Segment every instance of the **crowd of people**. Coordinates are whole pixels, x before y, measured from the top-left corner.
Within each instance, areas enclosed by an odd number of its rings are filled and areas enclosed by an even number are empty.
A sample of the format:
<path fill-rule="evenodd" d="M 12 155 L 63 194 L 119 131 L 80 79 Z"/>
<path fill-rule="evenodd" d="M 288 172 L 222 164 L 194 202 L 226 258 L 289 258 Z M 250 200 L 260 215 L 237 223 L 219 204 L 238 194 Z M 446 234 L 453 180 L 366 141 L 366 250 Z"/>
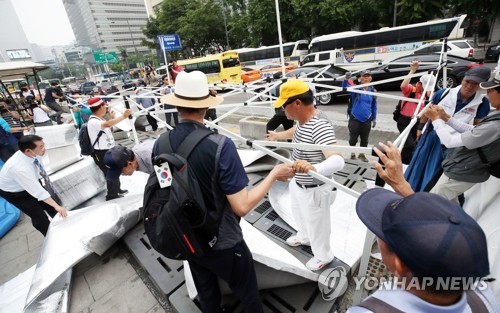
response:
<path fill-rule="evenodd" d="M 500 312 L 500 307 L 490 288 L 469 290 L 459 283 L 454 290 L 440 290 L 434 283 L 424 290 L 415 287 L 410 282 L 431 279 L 459 277 L 478 281 L 490 273 L 486 238 L 482 229 L 458 204 L 458 197 L 473 185 L 488 180 L 490 165 L 500 160 L 500 72 L 490 80 L 491 71 L 483 66 L 468 70 L 460 86 L 436 92 L 430 100 L 428 86 L 435 84 L 426 74 L 413 86 L 406 77 L 401 84 L 402 94 L 416 101 L 403 103 L 397 125 L 401 132 L 425 105 L 418 106 L 418 98 L 425 97 L 431 102 L 401 152 L 390 142 L 373 149 L 381 161 L 374 166 L 380 178 L 392 187 L 394 191 L 377 188 L 366 191 L 357 199 L 356 210 L 361 220 L 376 236 L 383 260 L 389 269 L 402 283 L 394 290 L 377 292 L 348 312 Z M 315 177 L 312 172 L 330 178 L 345 165 L 343 153 L 328 150 L 294 147 L 290 164 L 278 164 L 257 187 L 246 189 L 248 179 L 234 144 L 228 137 L 214 132 L 199 143 L 188 161 L 201 182 L 207 182 L 202 190 L 204 199 L 208 206 L 224 207 L 219 239 L 210 254 L 188 260 L 203 312 L 219 312 L 221 300 L 217 277 L 226 281 L 246 312 L 263 312 L 251 254 L 245 242 L 239 222 L 240 218 L 250 212 L 267 193 L 276 180 L 289 181 L 291 211 L 296 222 L 297 233 L 286 240 L 289 246 L 310 245 L 313 256 L 305 265 L 310 271 L 319 271 L 332 262 L 335 256 L 331 243 L 331 224 L 330 207 L 335 201 L 337 189 Z M 95 146 L 94 161 L 106 177 L 107 187 L 106 201 L 122 197 L 127 191 L 120 188 L 120 175 L 130 175 L 136 170 L 151 174 L 154 170 L 152 161 L 159 153 L 158 141 L 168 135 L 174 152 L 191 132 L 204 126 L 203 121 L 223 99 L 210 90 L 205 74 L 197 71 L 188 73 L 181 70 L 171 76 L 176 85 L 162 96 L 160 102 L 176 109 L 178 116 L 173 117 L 175 128 L 161 135 L 157 141 L 146 141 L 130 149 L 115 144 L 110 128 L 132 115 L 130 108 L 117 117 L 99 96 L 87 101 L 91 114 L 88 123 L 89 139 Z M 43 138 L 33 135 L 19 137 L 18 149 L 0 171 L 0 195 L 31 217 L 33 226 L 45 235 L 50 222 L 49 217 L 58 213 L 65 218 L 67 214 L 53 190 L 40 158 L 45 152 Z M 281 85 L 279 97 L 273 104 L 275 109 L 295 124 L 281 132 L 267 132 L 267 140 L 289 140 L 293 143 L 336 146 L 334 126 L 322 111 L 316 107 L 312 88 L 300 79 L 291 79 Z M 352 92 L 348 112 L 349 145 L 367 147 L 370 129 L 376 126 L 377 100 L 370 85 L 372 79 L 370 71 L 361 71 L 360 86 L 365 93 Z M 155 83 L 150 69 L 149 84 L 166 85 L 167 76 Z M 478 147 L 490 158 L 487 164 L 477 155 Z M 364 154 L 351 154 L 350 158 L 368 162 Z M 431 150 L 426 164 L 422 164 L 424 149 Z M 409 75 L 418 70 L 418 62 L 413 62 Z M 354 87 L 352 80 L 346 79 L 345 85 Z M 143 107 L 148 108 L 153 104 L 140 101 Z M 403 163 L 409 163 L 408 168 L 403 175 Z M 42 116 L 43 112 L 35 111 L 32 116 Z M 111 118 L 103 119 L 107 112 Z M 486 91 L 486 98 L 480 90 Z"/>

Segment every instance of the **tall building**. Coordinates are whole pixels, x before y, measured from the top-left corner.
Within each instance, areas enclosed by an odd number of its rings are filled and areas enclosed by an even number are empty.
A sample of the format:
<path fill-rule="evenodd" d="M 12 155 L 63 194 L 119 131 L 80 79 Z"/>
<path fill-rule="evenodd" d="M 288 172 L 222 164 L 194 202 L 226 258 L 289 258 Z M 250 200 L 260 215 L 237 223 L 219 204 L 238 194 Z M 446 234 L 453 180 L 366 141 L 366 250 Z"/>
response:
<path fill-rule="evenodd" d="M 141 53 L 151 50 L 141 45 L 141 39 L 145 37 L 141 29 L 146 28 L 147 18 L 147 11 L 145 5 L 144 0 L 108 0 L 104 1 L 82 0 L 63 0 L 63 4 L 67 13 L 78 45 L 91 47 L 95 49 L 101 49 L 109 52 L 113 51 L 118 52 L 118 47 L 124 47 L 129 53 L 133 52 Z"/>
<path fill-rule="evenodd" d="M 19 61 L 34 61 L 32 48 L 29 42 L 13 6 L 10 0 L 0 0 L 0 12 L 2 12 L 2 16 L 0 19 L 0 62 Z"/>
<path fill-rule="evenodd" d="M 161 4 L 163 0 L 144 0 L 145 5 L 146 5 L 148 16 L 152 17 L 156 17 L 156 11 L 160 9 Z"/>

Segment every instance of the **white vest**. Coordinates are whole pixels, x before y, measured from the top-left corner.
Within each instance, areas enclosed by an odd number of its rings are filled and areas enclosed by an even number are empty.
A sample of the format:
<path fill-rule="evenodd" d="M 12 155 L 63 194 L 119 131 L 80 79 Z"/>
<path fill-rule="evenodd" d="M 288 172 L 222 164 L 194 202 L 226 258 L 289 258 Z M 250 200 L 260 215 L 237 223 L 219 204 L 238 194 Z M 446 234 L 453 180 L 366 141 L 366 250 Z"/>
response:
<path fill-rule="evenodd" d="M 458 94 L 460 92 L 461 86 L 458 86 L 451 89 L 449 93 L 440 101 L 439 105 L 443 107 L 446 113 L 456 119 L 464 123 L 472 125 L 478 109 L 479 105 L 482 103 L 484 95 L 476 92 L 473 99 L 465 106 L 458 112 L 454 113 L 456 106 Z M 450 134 L 457 133 L 450 125 L 445 125 Z"/>

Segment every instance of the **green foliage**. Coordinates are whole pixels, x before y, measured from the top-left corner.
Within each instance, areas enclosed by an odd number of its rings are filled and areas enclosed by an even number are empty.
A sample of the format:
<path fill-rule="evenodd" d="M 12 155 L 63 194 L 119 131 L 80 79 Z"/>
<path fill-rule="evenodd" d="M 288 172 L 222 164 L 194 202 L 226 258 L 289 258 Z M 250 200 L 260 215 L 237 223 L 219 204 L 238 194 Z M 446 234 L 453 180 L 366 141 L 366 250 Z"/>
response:
<path fill-rule="evenodd" d="M 149 47 L 156 48 L 156 36 L 160 34 L 178 34 L 181 38 L 184 50 L 172 53 L 169 58 L 179 58 L 218 52 L 226 49 L 226 29 L 224 25 L 224 17 L 227 25 L 227 36 L 231 48 L 252 47 L 278 44 L 277 24 L 274 0 L 164 0 L 156 18 L 151 18 L 143 32 L 149 40 L 142 42 Z M 422 1 L 406 0 L 370 0 L 356 1 L 334 0 L 279 0 L 282 35 L 284 42 L 312 38 L 320 35 L 352 30 L 366 31 L 393 25 L 394 4 L 397 3 L 397 25 L 403 25 L 467 13 L 471 17 L 490 23 L 500 12 L 500 7 L 490 0 L 477 0 L 472 7 L 469 0 L 426 0 Z"/>

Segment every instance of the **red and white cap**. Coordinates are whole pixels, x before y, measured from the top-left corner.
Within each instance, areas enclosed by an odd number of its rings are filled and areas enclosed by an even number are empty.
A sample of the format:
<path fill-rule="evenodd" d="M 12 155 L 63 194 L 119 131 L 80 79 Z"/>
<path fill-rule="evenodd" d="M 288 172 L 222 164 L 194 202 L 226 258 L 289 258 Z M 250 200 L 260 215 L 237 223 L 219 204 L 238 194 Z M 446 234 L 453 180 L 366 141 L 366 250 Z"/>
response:
<path fill-rule="evenodd" d="M 102 99 L 98 97 L 93 97 L 95 98 L 90 98 L 87 102 L 89 108 L 95 108 L 100 106 L 105 103 Z"/>

